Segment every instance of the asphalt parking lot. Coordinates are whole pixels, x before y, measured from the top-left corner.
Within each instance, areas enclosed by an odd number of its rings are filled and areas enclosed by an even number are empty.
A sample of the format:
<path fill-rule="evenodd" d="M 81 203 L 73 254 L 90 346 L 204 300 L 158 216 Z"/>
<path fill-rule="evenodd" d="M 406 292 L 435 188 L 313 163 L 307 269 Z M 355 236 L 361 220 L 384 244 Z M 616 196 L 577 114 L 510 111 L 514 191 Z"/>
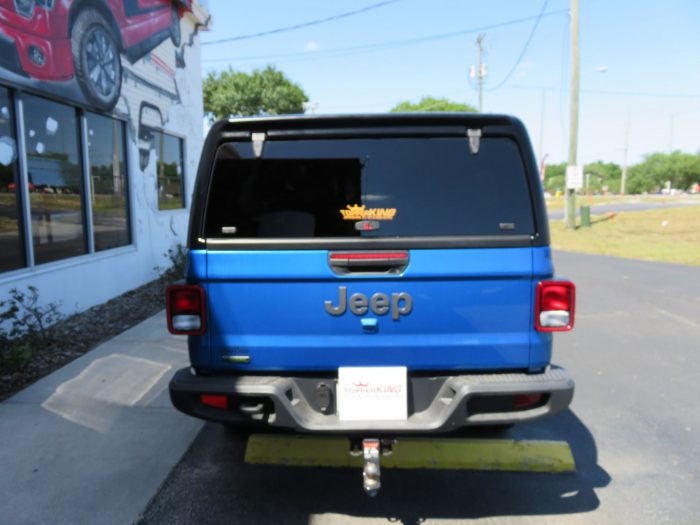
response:
<path fill-rule="evenodd" d="M 418 470 L 385 470 L 382 475 L 383 488 L 377 497 L 369 500 L 362 491 L 360 469 L 300 468 L 244 465 L 245 437 L 207 423 L 150 504 L 141 521 L 145 524 L 158 523 L 336 524 L 347 523 L 464 523 L 476 519 L 484 523 L 654 523 L 695 524 L 700 513 L 700 438 L 700 410 L 697 405 L 700 364 L 700 269 L 589 255 L 555 253 L 557 272 L 574 280 L 578 287 L 576 331 L 556 336 L 554 362 L 568 368 L 578 385 L 571 410 L 550 419 L 514 427 L 504 437 L 567 440 L 577 463 L 576 474 L 551 474 Z"/>

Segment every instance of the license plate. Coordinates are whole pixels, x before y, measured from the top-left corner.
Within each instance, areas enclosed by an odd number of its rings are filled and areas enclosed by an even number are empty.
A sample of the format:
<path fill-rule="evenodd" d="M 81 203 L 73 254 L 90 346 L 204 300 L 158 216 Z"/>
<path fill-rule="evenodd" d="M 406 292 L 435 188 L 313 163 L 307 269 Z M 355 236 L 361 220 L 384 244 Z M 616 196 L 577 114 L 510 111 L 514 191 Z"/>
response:
<path fill-rule="evenodd" d="M 339 367 L 337 395 L 339 420 L 346 421 L 406 420 L 407 416 L 407 367 Z"/>

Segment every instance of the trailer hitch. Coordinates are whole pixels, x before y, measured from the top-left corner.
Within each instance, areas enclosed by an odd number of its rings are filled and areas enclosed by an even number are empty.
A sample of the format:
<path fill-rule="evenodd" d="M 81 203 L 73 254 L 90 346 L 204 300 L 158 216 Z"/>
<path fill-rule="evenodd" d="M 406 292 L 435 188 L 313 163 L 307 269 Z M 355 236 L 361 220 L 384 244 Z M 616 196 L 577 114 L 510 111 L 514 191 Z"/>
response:
<path fill-rule="evenodd" d="M 381 486 L 381 472 L 380 459 L 382 455 L 390 455 L 393 451 L 393 446 L 396 440 L 371 438 L 367 438 L 360 441 L 351 441 L 351 448 L 350 453 L 353 455 L 362 455 L 363 459 L 363 487 L 366 494 L 370 497 L 376 496 Z"/>

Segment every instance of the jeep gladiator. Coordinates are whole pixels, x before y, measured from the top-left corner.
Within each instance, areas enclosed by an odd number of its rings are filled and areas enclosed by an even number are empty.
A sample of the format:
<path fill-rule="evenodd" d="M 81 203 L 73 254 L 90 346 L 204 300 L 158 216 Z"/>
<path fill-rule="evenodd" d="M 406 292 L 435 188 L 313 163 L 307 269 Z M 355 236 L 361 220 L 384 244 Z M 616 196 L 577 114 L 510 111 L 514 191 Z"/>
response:
<path fill-rule="evenodd" d="M 188 335 L 191 366 L 177 372 L 169 385 L 172 402 L 178 409 L 193 416 L 230 425 L 321 434 L 339 434 L 362 440 L 365 463 L 365 489 L 372 494 L 378 487 L 378 453 L 399 435 L 441 433 L 472 425 L 509 425 L 559 412 L 569 407 L 575 386 L 566 371 L 551 364 L 553 332 L 570 330 L 574 323 L 575 286 L 569 281 L 554 276 L 547 219 L 539 173 L 523 123 L 509 116 L 458 113 L 337 116 L 305 116 L 233 119 L 216 123 L 206 138 L 192 201 L 186 281 L 167 290 L 168 327 L 172 333 Z"/>

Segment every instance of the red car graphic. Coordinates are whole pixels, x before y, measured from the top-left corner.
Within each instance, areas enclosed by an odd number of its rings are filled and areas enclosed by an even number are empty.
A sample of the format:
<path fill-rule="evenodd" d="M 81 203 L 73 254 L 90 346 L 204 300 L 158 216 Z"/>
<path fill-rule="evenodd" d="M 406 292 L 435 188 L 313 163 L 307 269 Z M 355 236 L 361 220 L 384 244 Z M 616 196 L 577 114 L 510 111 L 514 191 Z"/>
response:
<path fill-rule="evenodd" d="M 181 42 L 180 19 L 185 11 L 191 9 L 191 0 L 0 0 L 0 66 L 29 78 L 45 81 L 69 80 L 75 77 L 83 94 L 89 103 L 103 110 L 111 110 L 119 98 L 121 86 L 121 55 L 125 56 L 132 63 L 145 55 L 169 37 L 177 47 Z"/>

